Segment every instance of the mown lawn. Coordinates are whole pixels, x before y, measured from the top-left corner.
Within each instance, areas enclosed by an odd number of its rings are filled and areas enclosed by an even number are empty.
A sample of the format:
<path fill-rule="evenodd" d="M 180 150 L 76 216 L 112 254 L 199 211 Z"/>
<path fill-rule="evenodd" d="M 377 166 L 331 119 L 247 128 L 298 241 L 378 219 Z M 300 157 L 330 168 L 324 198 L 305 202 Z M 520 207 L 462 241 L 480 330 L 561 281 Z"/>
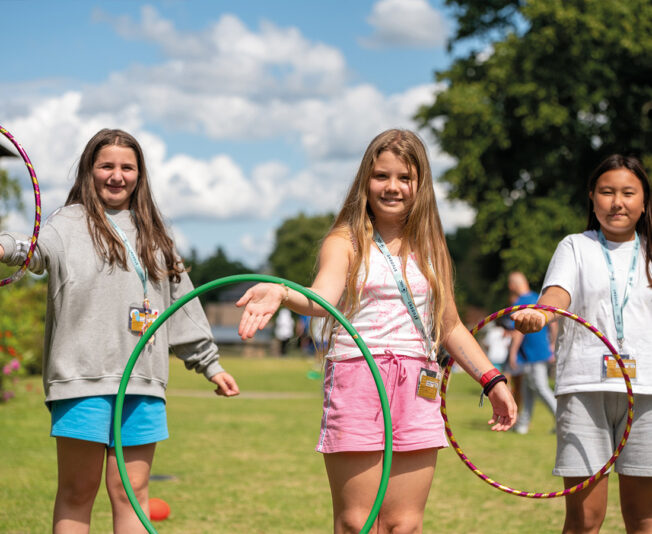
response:
<path fill-rule="evenodd" d="M 169 423 L 171 438 L 158 446 L 153 468 L 150 496 L 166 499 L 172 510 L 169 520 L 155 523 L 158 532 L 191 534 L 210 533 L 327 533 L 332 531 L 330 496 L 321 455 L 314 451 L 321 415 L 320 383 L 305 377 L 313 362 L 302 357 L 250 359 L 226 355 L 222 358 L 225 366 L 237 379 L 243 393 L 238 399 L 215 398 L 209 384 L 201 377 L 185 370 L 179 360 L 172 358 L 168 402 Z M 15 383 L 16 398 L 0 407 L 0 533 L 49 533 L 56 479 L 55 441 L 49 437 L 49 415 L 42 401 L 40 378 L 27 378 Z M 439 453 L 437 469 L 426 512 L 424 533 L 463 533 L 540 534 L 560 532 L 563 519 L 563 499 L 538 500 L 515 497 L 494 489 L 474 475 L 450 448 Z M 542 405 L 537 406 L 530 434 L 523 436 L 512 433 L 494 434 L 487 429 L 490 407 L 478 408 L 479 387 L 464 375 L 454 375 L 449 387 L 448 412 L 454 434 L 467 455 L 486 474 L 508 486 L 529 491 L 552 491 L 561 489 L 561 480 L 550 474 L 554 459 L 555 438 L 550 432 L 553 420 Z M 111 533 L 111 518 L 107 495 L 102 487 L 94 509 L 91 532 Z M 604 532 L 623 532 L 616 485 L 612 487 Z"/>

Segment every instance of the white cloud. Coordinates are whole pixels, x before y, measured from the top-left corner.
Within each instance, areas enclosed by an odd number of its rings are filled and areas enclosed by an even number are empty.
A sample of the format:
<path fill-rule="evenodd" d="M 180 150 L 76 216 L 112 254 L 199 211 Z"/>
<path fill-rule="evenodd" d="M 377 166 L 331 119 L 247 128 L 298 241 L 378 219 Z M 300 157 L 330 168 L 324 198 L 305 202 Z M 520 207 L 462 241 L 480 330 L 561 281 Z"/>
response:
<path fill-rule="evenodd" d="M 361 157 L 360 153 L 354 158 L 317 162 L 309 167 L 298 172 L 288 186 L 293 197 L 301 203 L 304 207 L 303 211 L 322 213 L 330 211 L 337 211 L 341 206 L 347 191 L 355 176 Z M 305 207 L 313 208 L 308 211 Z"/>
<path fill-rule="evenodd" d="M 44 216 L 63 204 L 74 179 L 75 166 L 87 140 L 102 127 L 121 128 L 133 134 L 143 146 L 154 192 L 163 215 L 173 224 L 180 250 L 190 249 L 193 233 L 183 234 L 181 220 L 196 219 L 219 221 L 255 220 L 273 223 L 296 208 L 312 214 L 338 210 L 369 141 L 380 132 L 391 127 L 417 129 L 412 117 L 420 105 L 430 103 L 440 87 L 427 83 L 388 96 L 371 84 L 347 84 L 348 69 L 340 50 L 308 39 L 296 28 L 282 28 L 266 21 L 250 30 L 234 15 L 224 15 L 204 30 L 189 32 L 178 30 L 173 23 L 162 18 L 154 8 L 146 7 L 138 21 L 122 17 L 114 19 L 98 11 L 97 18 L 108 21 L 123 37 L 146 39 L 160 46 L 166 59 L 151 65 L 133 65 L 126 70 L 112 73 L 106 80 L 69 91 L 55 91 L 47 96 L 40 94 L 37 82 L 28 92 L 9 88 L 0 105 L 4 126 L 18 133 L 33 162 L 41 184 Z M 202 156 L 188 154 L 167 144 L 164 131 L 264 147 L 263 154 L 231 154 L 224 149 Z M 447 204 L 443 189 L 436 189 L 444 227 L 472 221 L 472 213 L 459 204 Z M 273 236 L 254 238 L 250 232 L 237 246 L 257 254 L 270 248 Z M 434 177 L 453 163 L 428 142 Z M 402 8 L 435 13 L 424 1 L 408 0 L 398 3 Z M 395 2 L 386 0 L 375 5 L 374 13 L 387 13 L 396 8 Z M 283 150 L 290 146 L 294 156 L 285 163 Z M 376 18 L 378 33 L 383 26 Z M 228 236 L 234 243 L 240 236 Z"/>
<path fill-rule="evenodd" d="M 238 164 L 226 155 L 215 156 L 206 161 L 179 154 L 167 160 L 150 157 L 148 165 L 151 170 L 153 188 L 156 190 L 162 212 L 172 219 L 199 217 L 214 219 L 225 219 L 247 216 L 257 218 L 270 216 L 284 197 L 282 184 L 285 172 L 282 165 L 278 163 L 267 163 L 255 168 L 251 177 L 246 176 Z"/>
<path fill-rule="evenodd" d="M 182 257 L 186 256 L 190 254 L 193 247 L 193 243 L 178 225 L 173 225 L 168 227 L 172 237 L 177 250 Z"/>
<path fill-rule="evenodd" d="M 79 113 L 82 97 L 81 92 L 69 92 L 55 97 L 37 99 L 23 115 L 11 114 L 6 122 L 6 128 L 20 133 L 21 143 L 28 155 L 34 167 L 41 189 L 48 192 L 48 197 L 44 196 L 42 200 L 45 214 L 55 209 L 60 203 L 52 204 L 48 201 L 54 197 L 58 200 L 65 197 L 74 180 L 74 174 L 78 158 L 90 137 L 102 128 L 119 126 L 132 131 L 140 130 L 141 123 L 134 107 L 126 107 L 121 113 L 98 113 L 92 116 L 83 116 Z"/>
<path fill-rule="evenodd" d="M 44 216 L 63 204 L 73 183 L 78 159 L 85 145 L 92 136 L 103 127 L 119 127 L 132 133 L 142 144 L 153 190 L 163 213 L 172 220 L 185 217 L 206 217 L 214 219 L 223 219 L 241 216 L 269 217 L 284 197 L 282 184 L 288 171 L 280 162 L 268 162 L 254 167 L 251 176 L 246 176 L 239 165 L 229 155 L 219 155 L 203 160 L 185 155 L 168 156 L 166 144 L 162 138 L 144 129 L 137 108 L 131 108 L 121 115 L 99 113 L 91 115 L 80 113 L 81 93 L 67 93 L 56 98 L 45 99 L 35 105 L 28 115 L 11 118 L 6 128 L 20 132 L 25 141 L 24 146 L 35 168 L 41 190 Z M 2 160 L 6 167 L 11 166 L 13 175 L 25 174 L 24 187 L 31 186 L 24 164 L 18 160 Z"/>
<path fill-rule="evenodd" d="M 435 192 L 440 218 L 445 232 L 451 232 L 460 227 L 465 227 L 471 225 L 475 218 L 475 211 L 464 202 L 447 200 L 446 188 L 439 183 L 435 183 Z"/>
<path fill-rule="evenodd" d="M 420 105 L 432 102 L 436 84 L 426 84 L 409 89 L 404 92 L 385 96 L 376 87 L 369 85 L 362 85 L 349 88 L 333 99 L 306 104 L 298 118 L 297 128 L 302 134 L 302 144 L 312 159 L 322 160 L 361 157 L 369 142 L 380 132 L 390 128 L 400 128 L 415 129 L 417 125 L 412 117 Z"/>
<path fill-rule="evenodd" d="M 215 139 L 259 139 L 289 134 L 301 110 L 315 100 L 327 99 L 339 94 L 345 87 L 348 71 L 342 52 L 336 48 L 306 39 L 296 27 L 282 28 L 264 20 L 256 31 L 250 30 L 234 15 L 223 15 L 213 24 L 201 31 L 179 32 L 170 21 L 163 19 L 153 7 L 143 7 L 141 20 L 136 22 L 127 17 L 113 17 L 98 11 L 96 18 L 109 22 L 119 34 L 127 38 L 143 38 L 159 46 L 166 57 L 162 62 L 152 65 L 133 65 L 125 71 L 112 73 L 105 83 L 87 87 L 81 109 L 91 115 L 100 111 L 119 111 L 128 102 L 139 107 L 145 120 L 183 130 L 207 135 Z"/>
<path fill-rule="evenodd" d="M 492 57 L 495 52 L 495 50 L 493 44 L 489 44 L 482 50 L 477 54 L 477 60 L 479 63 L 483 63 L 487 61 Z"/>
<path fill-rule="evenodd" d="M 275 235 L 274 231 L 270 230 L 259 235 L 257 234 L 245 233 L 240 239 L 240 245 L 254 264 L 263 262 L 270 254 L 274 245 Z"/>
<path fill-rule="evenodd" d="M 374 30 L 372 36 L 361 40 L 362 44 L 371 48 L 393 47 L 426 48 L 440 47 L 445 45 L 448 34 L 448 28 L 444 17 L 425 0 L 380 0 L 374 4 L 372 11 L 367 20 Z"/>
<path fill-rule="evenodd" d="M 24 213 L 12 212 L 8 213 L 6 218 L 3 221 L 4 228 L 10 229 L 26 236 L 31 236 L 33 232 L 34 222 L 34 217 L 33 200 L 31 205 L 27 203 Z"/>
<path fill-rule="evenodd" d="M 99 11 L 98 18 L 108 21 L 120 35 L 128 39 L 143 38 L 159 46 L 166 57 L 165 61 L 160 65 L 135 67 L 125 74 L 130 81 L 142 85 L 145 80 L 155 84 L 165 81 L 188 92 L 198 94 L 227 94 L 261 99 L 292 98 L 303 95 L 328 94 L 341 89 L 347 77 L 346 62 L 341 52 L 333 47 L 306 39 L 296 27 L 281 28 L 268 21 L 261 22 L 258 31 L 252 31 L 234 15 L 224 14 L 213 24 L 202 31 L 178 32 L 170 21 L 162 19 L 152 6 L 142 8 L 142 18 L 139 23 L 125 17 L 114 18 Z"/>

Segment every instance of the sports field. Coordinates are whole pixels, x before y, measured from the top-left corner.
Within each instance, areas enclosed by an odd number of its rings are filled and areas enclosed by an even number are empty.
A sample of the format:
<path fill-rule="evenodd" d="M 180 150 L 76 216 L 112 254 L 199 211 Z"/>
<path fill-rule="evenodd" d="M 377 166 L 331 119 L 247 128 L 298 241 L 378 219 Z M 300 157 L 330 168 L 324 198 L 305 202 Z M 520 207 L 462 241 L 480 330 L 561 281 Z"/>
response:
<path fill-rule="evenodd" d="M 157 446 L 150 495 L 168 501 L 172 510 L 169 520 L 154 523 L 159 533 L 200 534 L 331 533 L 330 493 L 320 453 L 313 452 L 321 416 L 320 382 L 305 377 L 313 362 L 301 357 L 248 359 L 225 354 L 223 364 L 237 378 L 243 395 L 233 399 L 216 398 L 205 379 L 185 370 L 179 359 L 171 358 L 168 410 L 171 438 Z M 50 532 L 51 511 L 56 487 L 55 441 L 48 436 L 49 417 L 43 402 L 40 379 L 35 377 L 15 383 L 16 398 L 0 407 L 0 532 L 7 534 Z M 542 534 L 560 532 L 563 519 L 563 499 L 534 500 L 515 497 L 496 490 L 477 478 L 450 448 L 439 453 L 437 469 L 426 512 L 424 533 Z M 449 387 L 448 412 L 454 434 L 467 454 L 480 469 L 505 485 L 531 491 L 552 491 L 561 489 L 561 481 L 550 474 L 554 457 L 555 438 L 550 432 L 553 420 L 542 405 L 537 406 L 530 434 L 522 436 L 511 433 L 496 435 L 485 427 L 491 411 L 488 404 L 478 409 L 479 387 L 464 375 L 455 374 Z M 91 533 L 111 533 L 111 514 L 106 491 L 102 488 L 95 504 Z M 603 533 L 622 532 L 616 480 L 613 476 L 608 514 Z"/>

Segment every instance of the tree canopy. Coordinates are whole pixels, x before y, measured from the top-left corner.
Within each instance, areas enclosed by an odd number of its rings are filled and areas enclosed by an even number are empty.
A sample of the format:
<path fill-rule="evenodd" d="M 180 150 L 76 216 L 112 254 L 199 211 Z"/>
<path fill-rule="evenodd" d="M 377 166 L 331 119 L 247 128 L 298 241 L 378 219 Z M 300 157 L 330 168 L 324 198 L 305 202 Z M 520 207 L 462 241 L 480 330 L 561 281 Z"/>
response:
<path fill-rule="evenodd" d="M 484 50 L 469 52 L 435 77 L 445 86 L 431 105 L 423 106 L 416 115 L 422 126 L 429 127 L 442 150 L 456 158 L 456 163 L 441 176 L 450 186 L 452 196 L 467 201 L 478 213 L 472 229 L 485 262 L 495 263 L 496 278 L 486 279 L 494 284 L 486 298 L 495 298 L 509 270 L 522 270 L 536 286 L 541 281 L 556 244 L 565 234 L 584 230 L 587 201 L 586 183 L 591 170 L 606 156 L 615 152 L 638 155 L 649 170 L 651 163 L 652 81 L 652 3 L 648 0 L 537 0 L 519 1 L 497 0 L 447 0 L 447 5 L 455 7 L 459 26 L 451 46 L 466 38 L 497 36 Z"/>
<path fill-rule="evenodd" d="M 225 252 L 222 247 L 218 247 L 213 255 L 203 260 L 199 259 L 196 251 L 192 250 L 189 258 L 185 259 L 184 263 L 189 270 L 189 275 L 195 287 L 202 285 L 222 277 L 253 272 L 250 268 L 238 261 L 229 260 Z M 200 300 L 204 303 L 218 301 L 220 293 L 229 288 L 220 288 L 200 295 Z"/>
<path fill-rule="evenodd" d="M 13 357 L 20 361 L 21 366 L 31 373 L 40 373 L 43 347 L 43 326 L 45 321 L 47 286 L 45 279 L 38 279 L 26 274 L 20 281 L 3 287 L 0 290 L 0 354 L 0 366 L 6 365 Z M 23 207 L 20 201 L 20 185 L 17 180 L 9 176 L 6 170 L 0 168 L 0 229 L 4 229 L 3 225 L 6 214 L 11 207 L 22 209 Z M 0 265 L 0 280 L 8 277 L 19 268 Z"/>
<path fill-rule="evenodd" d="M 12 207 L 22 209 L 23 207 L 20 198 L 21 188 L 17 180 L 10 177 L 8 173 L 5 169 L 0 169 L 0 226 L 1 228 L 5 216 Z"/>
<path fill-rule="evenodd" d="M 471 37 L 482 37 L 491 32 L 500 32 L 508 29 L 515 30 L 518 10 L 523 4 L 525 0 L 446 0 L 446 5 L 455 8 L 457 16 L 457 31 L 450 43 L 449 48 L 456 42 Z"/>
<path fill-rule="evenodd" d="M 269 263 L 274 275 L 287 279 L 306 286 L 310 285 L 315 275 L 316 260 L 321 242 L 329 230 L 334 220 L 333 214 L 310 216 L 300 213 L 298 216 L 286 219 L 276 231 L 275 246 L 269 258 Z"/>

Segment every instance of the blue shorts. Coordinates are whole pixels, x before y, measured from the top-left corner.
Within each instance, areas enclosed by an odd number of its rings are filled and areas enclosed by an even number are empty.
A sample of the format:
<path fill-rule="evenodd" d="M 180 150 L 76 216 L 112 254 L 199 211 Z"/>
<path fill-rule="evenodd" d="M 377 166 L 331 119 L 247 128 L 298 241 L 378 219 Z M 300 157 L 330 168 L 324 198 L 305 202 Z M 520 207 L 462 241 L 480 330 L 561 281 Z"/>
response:
<path fill-rule="evenodd" d="M 116 395 L 99 396 L 76 398 L 54 401 L 50 405 L 52 425 L 51 430 L 51 437 L 63 437 L 102 443 L 114 448 L 113 418 Z M 121 435 L 123 446 L 136 446 L 158 442 L 169 437 L 167 423 L 165 401 L 157 397 L 138 395 L 126 395 L 123 405 Z"/>

